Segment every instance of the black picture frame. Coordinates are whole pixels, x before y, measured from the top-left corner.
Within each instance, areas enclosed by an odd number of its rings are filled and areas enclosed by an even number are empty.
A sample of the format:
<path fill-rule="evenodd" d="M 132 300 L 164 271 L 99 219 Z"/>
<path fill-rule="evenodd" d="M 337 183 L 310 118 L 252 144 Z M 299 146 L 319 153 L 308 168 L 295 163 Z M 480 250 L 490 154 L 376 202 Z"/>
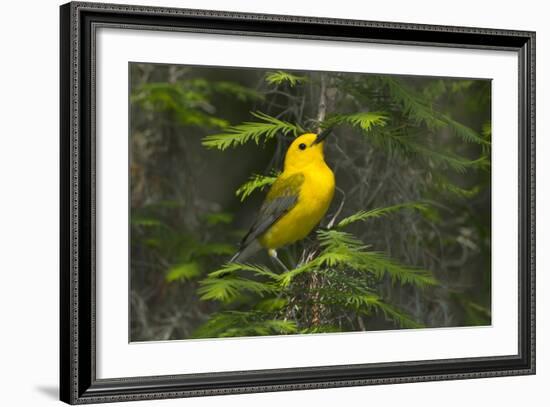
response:
<path fill-rule="evenodd" d="M 60 183 L 61 187 L 60 202 L 60 399 L 73 404 L 305 389 L 531 374 L 535 374 L 535 32 L 520 31 L 288 16 L 235 13 L 228 12 L 73 2 L 60 6 Z M 519 352 L 515 355 L 429 361 L 399 362 L 215 373 L 104 379 L 96 379 L 95 314 L 95 94 L 95 56 L 94 41 L 95 29 L 101 26 L 112 26 L 135 30 L 166 30 L 341 41 L 353 41 L 424 46 L 435 46 L 490 50 L 513 50 L 519 55 L 519 192 L 519 287 Z"/>

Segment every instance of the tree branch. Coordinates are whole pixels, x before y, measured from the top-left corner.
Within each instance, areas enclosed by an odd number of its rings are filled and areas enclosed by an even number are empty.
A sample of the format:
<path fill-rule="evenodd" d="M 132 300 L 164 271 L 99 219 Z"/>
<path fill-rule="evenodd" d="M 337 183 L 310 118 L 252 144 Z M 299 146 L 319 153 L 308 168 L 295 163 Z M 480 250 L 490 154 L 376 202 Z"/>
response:
<path fill-rule="evenodd" d="M 325 74 L 321 74 L 320 80 L 321 80 L 320 92 L 318 110 L 317 119 L 318 125 L 317 129 L 317 133 L 321 133 L 321 126 L 320 128 L 321 123 L 325 120 L 327 107 L 326 84 L 326 79 Z"/>

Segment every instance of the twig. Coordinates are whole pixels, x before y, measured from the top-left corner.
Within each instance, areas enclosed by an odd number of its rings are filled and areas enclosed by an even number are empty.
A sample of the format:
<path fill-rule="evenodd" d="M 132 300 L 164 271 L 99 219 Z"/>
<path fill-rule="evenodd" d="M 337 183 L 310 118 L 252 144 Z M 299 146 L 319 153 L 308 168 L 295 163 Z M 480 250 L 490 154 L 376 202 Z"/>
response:
<path fill-rule="evenodd" d="M 319 102 L 317 120 L 318 124 L 317 133 L 321 133 L 321 123 L 325 120 L 327 107 L 326 92 L 326 79 L 324 74 L 321 74 L 321 84 Z"/>
<path fill-rule="evenodd" d="M 359 326 L 362 332 L 367 330 L 363 320 L 361 316 L 359 315 L 357 315 L 357 321 Z"/>
<path fill-rule="evenodd" d="M 320 277 L 314 272 L 310 276 L 309 288 L 308 292 L 313 293 L 313 303 L 311 309 L 311 321 L 312 325 L 317 327 L 321 325 L 322 317 L 322 308 L 319 302 L 319 288 L 321 285 Z M 324 120 L 326 116 L 327 104 L 327 99 L 326 92 L 327 88 L 325 75 L 321 74 L 320 80 L 321 80 L 317 120 L 318 124 L 317 133 L 321 133 L 321 124 Z M 304 261 L 309 262 L 316 254 L 316 250 L 312 250 Z"/>

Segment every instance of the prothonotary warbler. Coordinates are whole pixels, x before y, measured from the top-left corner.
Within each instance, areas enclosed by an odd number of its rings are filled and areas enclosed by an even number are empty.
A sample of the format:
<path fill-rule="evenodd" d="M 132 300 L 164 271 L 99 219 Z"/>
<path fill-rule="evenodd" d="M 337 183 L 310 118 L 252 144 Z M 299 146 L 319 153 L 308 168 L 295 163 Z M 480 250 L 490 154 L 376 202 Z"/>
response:
<path fill-rule="evenodd" d="M 250 229 L 241 242 L 239 250 L 230 261 L 243 261 L 262 247 L 268 250 L 268 254 L 275 260 L 284 267 L 283 263 L 277 258 L 277 249 L 305 238 L 322 219 L 326 213 L 334 196 L 335 186 L 335 176 L 324 160 L 324 142 L 331 129 L 323 131 L 319 134 L 307 133 L 296 138 L 291 144 L 286 152 L 283 171 L 272 185 L 260 209 L 256 219 Z"/>

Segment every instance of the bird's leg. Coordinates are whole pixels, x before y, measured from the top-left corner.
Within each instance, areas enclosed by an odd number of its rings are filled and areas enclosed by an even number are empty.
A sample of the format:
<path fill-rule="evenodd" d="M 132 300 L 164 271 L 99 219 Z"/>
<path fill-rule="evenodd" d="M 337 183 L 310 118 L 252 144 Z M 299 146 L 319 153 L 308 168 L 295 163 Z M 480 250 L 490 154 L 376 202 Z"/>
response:
<path fill-rule="evenodd" d="M 277 253 L 275 249 L 269 249 L 268 252 L 268 254 L 272 260 L 280 266 L 286 271 L 290 271 L 289 270 L 282 261 L 278 258 Z"/>
<path fill-rule="evenodd" d="M 341 189 L 337 187 L 336 188 L 337 191 L 342 194 L 342 199 L 340 204 L 337 210 L 329 222 L 327 226 L 327 229 L 332 229 L 335 223 L 336 219 L 340 214 L 343 208 L 345 202 L 346 196 L 345 192 Z"/>

